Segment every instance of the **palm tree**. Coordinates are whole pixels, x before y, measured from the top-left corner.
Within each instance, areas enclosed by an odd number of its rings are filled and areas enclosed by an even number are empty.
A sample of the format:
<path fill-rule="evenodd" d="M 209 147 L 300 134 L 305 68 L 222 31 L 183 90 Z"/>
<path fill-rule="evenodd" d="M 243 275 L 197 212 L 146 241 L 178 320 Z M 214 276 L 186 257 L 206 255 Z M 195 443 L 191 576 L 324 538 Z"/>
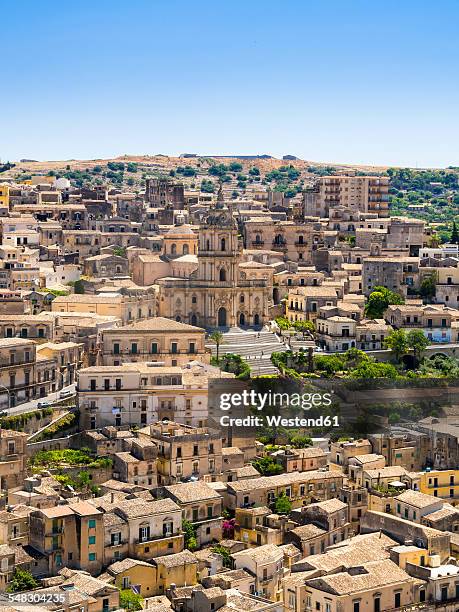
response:
<path fill-rule="evenodd" d="M 211 340 L 215 343 L 216 347 L 216 357 L 218 363 L 219 361 L 219 348 L 223 341 L 223 333 L 219 331 L 214 331 L 210 336 L 210 340 Z"/>

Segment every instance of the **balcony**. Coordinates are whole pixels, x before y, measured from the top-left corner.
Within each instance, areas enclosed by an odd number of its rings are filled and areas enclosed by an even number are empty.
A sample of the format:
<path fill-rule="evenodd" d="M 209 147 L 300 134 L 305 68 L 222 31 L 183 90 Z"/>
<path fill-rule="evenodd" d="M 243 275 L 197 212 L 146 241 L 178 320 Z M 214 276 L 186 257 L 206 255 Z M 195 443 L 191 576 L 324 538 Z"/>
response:
<path fill-rule="evenodd" d="M 275 251 L 282 251 L 287 249 L 288 247 L 287 242 L 277 242 L 273 241 L 271 248 Z"/>
<path fill-rule="evenodd" d="M 159 542 L 173 538 L 182 538 L 182 533 L 165 532 L 167 533 L 160 536 L 156 535 L 150 535 L 144 538 L 136 538 L 133 542 L 137 545 L 142 545 L 154 542 Z"/>
<path fill-rule="evenodd" d="M 128 544 L 128 542 L 126 539 L 122 539 L 124 540 L 121 540 L 117 543 L 114 542 L 114 543 L 111 542 L 105 545 L 106 548 L 116 548 L 120 546 L 123 546 Z"/>
<path fill-rule="evenodd" d="M 265 242 L 260 240 L 258 241 L 252 241 L 251 243 L 253 247 L 260 247 L 264 246 Z"/>
<path fill-rule="evenodd" d="M 28 366 L 26 365 L 32 366 L 35 362 L 32 360 L 16 360 L 12 363 L 8 360 L 0 360 L 0 369 L 7 368 L 12 368 L 20 366 Z M 28 339 L 23 339 L 26 340 Z"/>

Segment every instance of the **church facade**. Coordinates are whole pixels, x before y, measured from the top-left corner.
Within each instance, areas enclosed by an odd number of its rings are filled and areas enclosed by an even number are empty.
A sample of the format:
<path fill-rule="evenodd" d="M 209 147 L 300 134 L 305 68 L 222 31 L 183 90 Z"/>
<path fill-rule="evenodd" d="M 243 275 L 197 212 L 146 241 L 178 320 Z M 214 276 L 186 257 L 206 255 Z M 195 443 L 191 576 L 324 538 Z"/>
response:
<path fill-rule="evenodd" d="M 210 210 L 199 229 L 198 260 L 198 269 L 187 279 L 170 277 L 158 279 L 159 290 L 159 315 L 205 328 L 223 328 L 237 326 L 261 326 L 269 320 L 268 309 L 271 301 L 272 289 L 272 273 L 269 269 L 244 262 L 242 240 L 238 234 L 238 229 L 231 207 L 226 206 L 220 191 L 216 206 Z"/>

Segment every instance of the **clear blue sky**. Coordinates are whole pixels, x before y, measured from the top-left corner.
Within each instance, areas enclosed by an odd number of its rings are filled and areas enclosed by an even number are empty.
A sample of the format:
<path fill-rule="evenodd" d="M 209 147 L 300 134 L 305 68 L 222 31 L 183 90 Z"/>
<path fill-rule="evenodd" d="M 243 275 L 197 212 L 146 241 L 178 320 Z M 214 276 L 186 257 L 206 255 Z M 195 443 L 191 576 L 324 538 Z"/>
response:
<path fill-rule="evenodd" d="M 421 166 L 459 165 L 459 38 L 457 34 L 459 7 L 457 0 L 230 0 L 217 2 L 209 0 L 74 0 L 24 0 L 13 2 L 2 1 L 1 34 L 0 159 L 59 159 L 111 157 L 116 155 L 194 152 L 200 154 L 295 154 L 307 160 Z"/>

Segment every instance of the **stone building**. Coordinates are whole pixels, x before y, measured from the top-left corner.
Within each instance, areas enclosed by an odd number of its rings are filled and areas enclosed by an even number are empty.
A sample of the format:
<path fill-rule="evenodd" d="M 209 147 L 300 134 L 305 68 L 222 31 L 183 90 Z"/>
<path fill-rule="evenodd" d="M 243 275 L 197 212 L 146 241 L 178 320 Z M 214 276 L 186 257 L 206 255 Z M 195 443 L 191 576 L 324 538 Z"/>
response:
<path fill-rule="evenodd" d="M 167 366 L 181 365 L 197 359 L 205 363 L 210 363 L 210 353 L 206 353 L 204 330 L 187 324 L 169 320 L 162 317 L 155 317 L 116 328 L 103 330 L 102 335 L 102 357 L 104 365 L 120 365 L 127 362 L 160 362 Z"/>
<path fill-rule="evenodd" d="M 186 322 L 207 328 L 239 326 L 262 326 L 268 319 L 268 313 L 272 292 L 272 273 L 264 270 L 261 276 L 258 269 L 243 268 L 242 242 L 238 236 L 238 230 L 231 206 L 226 206 L 220 190 L 216 206 L 210 210 L 199 229 L 198 269 L 190 278 L 186 279 L 172 277 L 159 279 L 160 293 L 159 314 L 168 318 Z"/>
<path fill-rule="evenodd" d="M 329 176 L 321 177 L 314 186 L 306 190 L 304 197 L 304 211 L 306 216 L 328 217 L 332 209 L 343 206 L 355 211 L 366 212 L 374 212 L 383 217 L 388 216 L 389 188 L 389 177 L 377 176 L 342 176 Z"/>

